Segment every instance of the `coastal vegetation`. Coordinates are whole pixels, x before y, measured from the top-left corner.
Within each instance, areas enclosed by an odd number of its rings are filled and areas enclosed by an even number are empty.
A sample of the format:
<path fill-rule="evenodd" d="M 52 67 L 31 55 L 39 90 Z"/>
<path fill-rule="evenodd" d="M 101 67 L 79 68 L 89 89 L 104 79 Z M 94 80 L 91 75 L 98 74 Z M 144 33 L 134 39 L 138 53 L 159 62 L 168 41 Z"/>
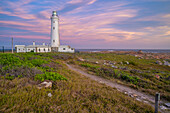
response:
<path fill-rule="evenodd" d="M 100 65 L 87 62 L 86 63 L 78 61 L 77 60 L 78 57 L 91 57 L 90 55 L 74 54 L 52 53 L 18 53 L 12 54 L 8 53 L 6 54 L 0 54 L 0 112 L 102 112 L 123 112 L 130 113 L 135 112 L 152 113 L 154 112 L 152 107 L 144 103 L 135 100 L 120 92 L 115 89 L 91 80 L 82 75 L 68 69 L 64 62 L 71 62 L 76 65 L 79 64 L 80 67 L 88 68 L 91 71 L 95 72 L 100 77 L 99 71 L 103 72 L 102 76 L 108 76 L 112 77 L 109 70 L 104 70 L 110 68 L 103 67 Z M 137 77 L 128 75 L 128 72 L 122 72 L 118 69 L 113 71 L 117 76 L 125 80 L 137 84 L 141 77 Z M 37 86 L 44 81 L 52 81 L 52 87 L 39 89 Z M 48 96 L 49 93 L 52 96 Z M 99 55 L 95 55 L 96 57 Z"/>
<path fill-rule="evenodd" d="M 91 72 L 96 75 L 99 76 L 112 80 L 115 82 L 131 87 L 137 90 L 145 92 L 152 95 L 155 95 L 156 91 L 161 93 L 161 98 L 170 101 L 170 68 L 169 66 L 161 65 L 156 64 L 157 59 L 152 58 L 150 59 L 146 59 L 138 57 L 136 57 L 133 55 L 125 54 L 105 53 L 80 53 L 76 55 L 78 56 L 79 60 L 71 61 L 69 62 L 72 64 L 80 66 L 82 68 L 86 69 L 86 71 Z M 163 62 L 164 59 L 159 59 Z"/>

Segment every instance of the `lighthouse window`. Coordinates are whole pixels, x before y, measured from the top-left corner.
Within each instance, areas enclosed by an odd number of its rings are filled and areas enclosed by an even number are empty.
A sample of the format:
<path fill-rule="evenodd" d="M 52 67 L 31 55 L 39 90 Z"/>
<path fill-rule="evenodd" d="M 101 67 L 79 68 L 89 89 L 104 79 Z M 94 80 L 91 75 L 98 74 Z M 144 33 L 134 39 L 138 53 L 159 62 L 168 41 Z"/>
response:
<path fill-rule="evenodd" d="M 55 40 L 52 41 L 55 42 Z"/>
<path fill-rule="evenodd" d="M 55 21 L 52 22 L 55 23 Z"/>
<path fill-rule="evenodd" d="M 55 29 L 55 27 L 52 28 Z"/>
<path fill-rule="evenodd" d="M 45 52 L 45 47 L 44 50 Z"/>
<path fill-rule="evenodd" d="M 40 52 L 40 49 L 39 50 Z"/>
<path fill-rule="evenodd" d="M 65 50 L 65 48 L 62 49 Z"/>

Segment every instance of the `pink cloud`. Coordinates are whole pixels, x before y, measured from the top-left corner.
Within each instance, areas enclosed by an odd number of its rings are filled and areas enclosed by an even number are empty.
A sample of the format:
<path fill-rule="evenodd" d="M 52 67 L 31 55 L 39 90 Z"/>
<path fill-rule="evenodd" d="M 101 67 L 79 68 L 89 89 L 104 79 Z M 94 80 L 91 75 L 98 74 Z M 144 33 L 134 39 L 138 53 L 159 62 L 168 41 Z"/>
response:
<path fill-rule="evenodd" d="M 23 38 L 28 39 L 49 39 L 51 38 L 47 36 L 33 35 L 0 35 L 0 37 L 9 37 L 18 38 L 22 38 L 25 39 Z"/>

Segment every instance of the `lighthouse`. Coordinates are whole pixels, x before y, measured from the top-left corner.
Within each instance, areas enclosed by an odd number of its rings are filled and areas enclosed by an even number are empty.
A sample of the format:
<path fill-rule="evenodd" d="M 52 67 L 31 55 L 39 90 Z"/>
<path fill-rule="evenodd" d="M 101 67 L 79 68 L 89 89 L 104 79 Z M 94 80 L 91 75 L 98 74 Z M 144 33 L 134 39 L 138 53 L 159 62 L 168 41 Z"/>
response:
<path fill-rule="evenodd" d="M 56 11 L 54 11 L 52 12 L 51 21 L 51 46 L 47 45 L 46 46 L 44 42 L 43 45 L 36 45 L 34 41 L 33 44 L 34 45 L 27 45 L 29 46 L 21 45 L 15 45 L 16 51 L 17 53 L 22 52 L 61 52 L 74 53 L 75 51 L 75 49 L 70 47 L 69 45 L 60 45 L 59 29 L 59 18 Z"/>
<path fill-rule="evenodd" d="M 53 51 L 58 51 L 58 49 L 60 45 L 59 29 L 59 18 L 56 11 L 54 11 L 52 12 L 51 21 L 51 46 Z"/>

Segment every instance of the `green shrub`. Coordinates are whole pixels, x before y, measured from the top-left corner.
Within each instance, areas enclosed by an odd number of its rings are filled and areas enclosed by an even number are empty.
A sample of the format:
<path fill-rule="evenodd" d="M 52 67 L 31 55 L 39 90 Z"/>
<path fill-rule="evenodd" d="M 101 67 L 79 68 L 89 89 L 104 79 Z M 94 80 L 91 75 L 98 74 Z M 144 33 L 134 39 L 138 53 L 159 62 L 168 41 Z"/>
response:
<path fill-rule="evenodd" d="M 23 62 L 19 59 L 21 58 L 16 57 L 12 54 L 0 54 L 0 64 L 4 66 L 11 66 L 9 67 L 13 66 L 18 65 L 16 66 L 20 66 L 23 64 L 20 62 Z"/>
<path fill-rule="evenodd" d="M 50 80 L 54 81 L 59 80 L 67 80 L 67 79 L 58 73 L 52 72 L 46 72 L 43 74 L 38 74 L 35 76 L 35 80 L 41 80 L 39 81 Z"/>
<path fill-rule="evenodd" d="M 122 72 L 121 79 L 128 81 L 126 82 L 130 82 L 136 85 L 138 82 L 139 78 L 135 76 L 131 76 L 127 74 L 123 73 Z"/>
<path fill-rule="evenodd" d="M 136 63 L 132 61 L 130 61 L 129 64 L 136 66 L 137 66 L 137 63 Z"/>
<path fill-rule="evenodd" d="M 31 62 L 34 66 L 38 66 L 39 67 L 43 64 L 49 63 L 45 60 L 39 59 L 32 59 Z"/>
<path fill-rule="evenodd" d="M 5 76 L 5 79 L 12 80 L 15 78 L 12 74 L 12 76 L 7 76 L 9 75 Z"/>
<path fill-rule="evenodd" d="M 89 64 L 85 63 L 80 65 L 83 67 L 90 68 L 92 69 L 96 69 L 100 67 L 98 66 L 91 65 Z"/>

